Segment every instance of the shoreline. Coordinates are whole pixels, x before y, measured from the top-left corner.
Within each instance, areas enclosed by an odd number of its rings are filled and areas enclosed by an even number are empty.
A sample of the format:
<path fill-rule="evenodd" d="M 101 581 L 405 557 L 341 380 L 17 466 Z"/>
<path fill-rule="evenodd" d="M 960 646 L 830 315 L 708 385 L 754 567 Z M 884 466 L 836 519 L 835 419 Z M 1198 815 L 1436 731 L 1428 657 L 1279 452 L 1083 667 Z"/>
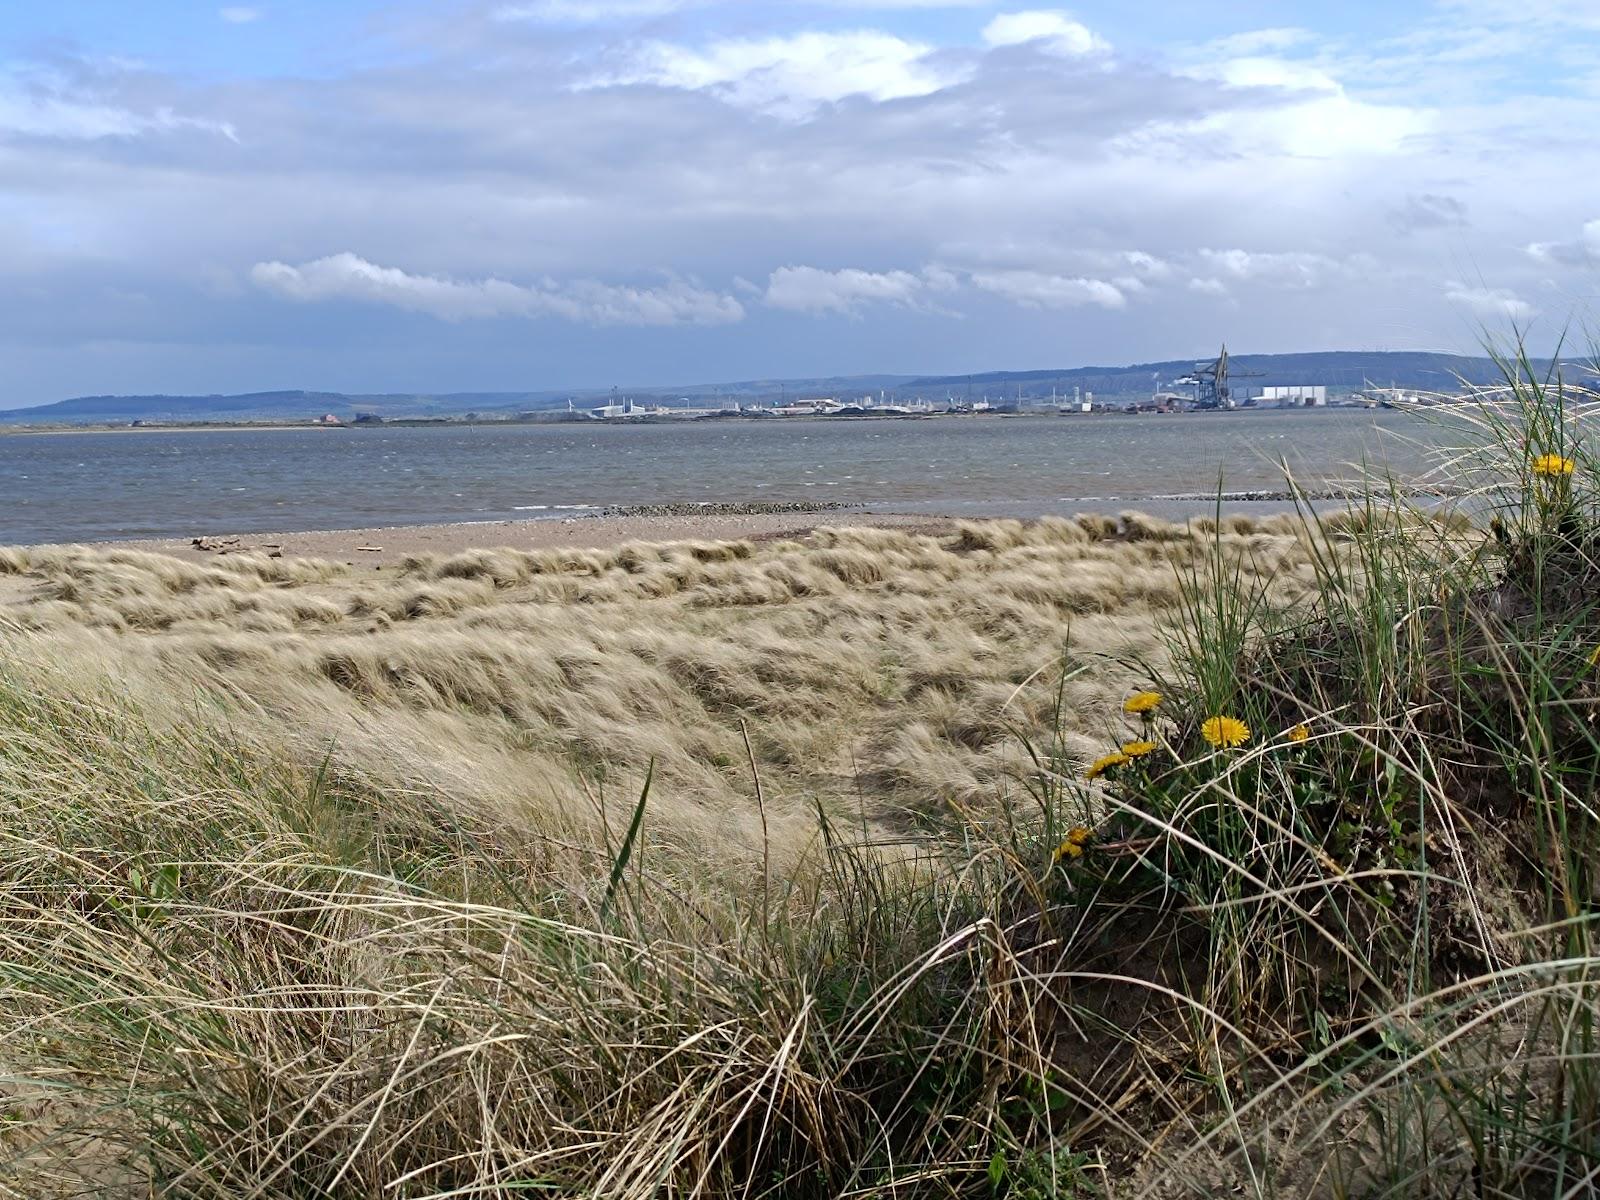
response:
<path fill-rule="evenodd" d="M 161 553 L 192 561 L 203 561 L 232 554 L 257 553 L 276 557 L 341 561 L 353 566 L 394 566 L 411 556 L 425 554 L 450 555 L 471 550 L 498 549 L 530 550 L 608 548 L 632 542 L 727 541 L 747 540 L 760 542 L 801 538 L 822 527 L 868 526 L 934 533 L 949 532 L 958 518 L 934 514 L 869 512 L 854 508 L 792 512 L 718 513 L 691 515 L 653 513 L 350 528 L 337 530 L 267 532 L 79 543 L 102 549 Z"/>
<path fill-rule="evenodd" d="M 1030 523 L 1046 515 L 1071 516 L 1065 509 L 1052 513 L 1025 502 L 986 512 L 902 511 L 848 503 L 754 503 L 746 504 L 651 504 L 602 508 L 565 515 L 355 526 L 332 529 L 197 533 L 181 536 L 11 543 L 20 546 L 84 545 L 99 549 L 156 552 L 196 562 L 231 554 L 257 553 L 275 557 L 343 561 L 349 565 L 394 565 L 416 554 L 451 554 L 484 549 L 546 550 L 555 548 L 604 549 L 632 542 L 657 543 L 688 541 L 767 541 L 802 538 L 821 527 L 876 527 L 944 534 L 961 521 L 1015 520 Z M 1217 494 L 1177 493 L 1151 497 L 1083 497 L 1073 499 L 1074 512 L 1115 516 L 1130 511 L 1177 523 L 1214 514 Z M 1230 515 L 1263 516 L 1295 511 L 1293 492 L 1264 489 L 1225 493 L 1219 499 Z M 1302 492 L 1307 503 L 1346 503 L 1357 495 L 1342 488 Z M 1425 506 L 1448 498 L 1441 490 L 1418 489 L 1410 497 Z"/>
<path fill-rule="evenodd" d="M 278 432 L 308 430 L 332 430 L 353 428 L 353 425 L 323 425 L 311 422 L 280 422 L 276 423 L 243 423 L 234 425 L 210 423 L 163 425 L 119 425 L 101 424 L 85 426 L 0 426 L 0 437 L 30 437 L 84 434 L 211 433 L 260 432 Z"/>
<path fill-rule="evenodd" d="M 869 422 L 946 419 L 964 419 L 982 422 L 1017 419 L 1089 419 L 1109 417 L 1229 416 L 1247 414 L 1372 413 L 1377 407 L 1357 404 L 1339 404 L 1308 408 L 1252 406 L 1232 409 L 1184 409 L 1165 411 L 1143 411 L 1120 407 L 1084 412 L 1045 407 L 1006 411 L 935 410 L 931 412 L 839 414 L 826 413 L 782 416 L 745 413 L 714 416 L 632 415 L 627 417 L 562 419 L 560 409 L 540 410 L 537 418 L 467 418 L 456 416 L 396 416 L 370 422 L 341 419 L 337 424 L 282 418 L 257 421 L 194 421 L 150 422 L 134 425 L 122 421 L 104 420 L 81 423 L 0 424 L 0 437 L 95 433 L 276 432 L 305 429 L 360 430 L 410 428 L 524 427 L 529 426 L 635 428 L 660 425 L 710 427 L 728 422 L 829 423 L 856 424 Z"/>

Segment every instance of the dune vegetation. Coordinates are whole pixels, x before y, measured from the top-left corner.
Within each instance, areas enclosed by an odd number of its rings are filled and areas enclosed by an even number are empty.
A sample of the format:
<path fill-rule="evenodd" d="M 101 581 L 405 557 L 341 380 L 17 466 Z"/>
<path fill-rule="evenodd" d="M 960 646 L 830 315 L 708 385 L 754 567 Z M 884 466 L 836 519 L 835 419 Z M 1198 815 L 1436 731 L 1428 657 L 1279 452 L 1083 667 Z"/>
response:
<path fill-rule="evenodd" d="M 1590 395 L 1511 363 L 1513 383 L 1469 410 L 1471 445 L 1448 462 L 1463 508 L 1418 512 L 1377 484 L 1354 510 L 1168 524 L 1137 516 L 965 524 L 942 537 L 863 527 L 772 543 L 641 545 L 591 552 L 477 552 L 378 570 L 240 555 L 198 563 L 105 548 L 0 549 L 0 1196 L 229 1197 L 1586 1196 L 1600 1192 L 1597 900 L 1600 661 L 1600 460 L 1584 437 Z"/>
<path fill-rule="evenodd" d="M 1091 755 L 1114 725 L 1127 670 L 1100 670 L 1100 662 L 1162 659 L 1161 623 L 1180 603 L 1178 564 L 1194 564 L 1210 543 L 1187 528 L 1134 516 L 972 524 L 942 539 L 877 528 L 816 530 L 805 542 L 640 544 L 595 551 L 475 551 L 379 571 L 241 554 L 198 564 L 141 552 L 80 548 L 0 549 L 0 616 L 15 630 L 13 661 L 82 676 L 88 694 L 103 677 L 160 725 L 211 724 L 221 703 L 230 729 L 299 761 L 350 770 L 373 784 L 437 795 L 477 819 L 543 833 L 594 825 L 600 791 L 626 809 L 652 767 L 656 800 L 648 835 L 721 846 L 744 861 L 758 842 L 790 861 L 816 836 L 816 808 L 879 833 L 939 821 L 951 802 L 982 805 L 1029 763 L 1023 740 L 1061 726 L 1073 749 Z M 1314 585 L 1296 521 L 1225 519 L 1220 535 L 1290 603 Z M 752 800 L 759 776 L 767 805 L 765 835 Z"/>

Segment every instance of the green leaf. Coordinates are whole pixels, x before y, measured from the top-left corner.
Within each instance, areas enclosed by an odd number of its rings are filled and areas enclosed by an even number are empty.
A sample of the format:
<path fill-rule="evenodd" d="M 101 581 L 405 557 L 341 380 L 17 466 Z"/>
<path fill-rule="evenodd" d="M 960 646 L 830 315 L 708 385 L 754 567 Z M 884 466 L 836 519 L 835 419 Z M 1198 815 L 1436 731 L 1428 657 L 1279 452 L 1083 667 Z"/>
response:
<path fill-rule="evenodd" d="M 987 1170 L 988 1179 L 992 1190 L 998 1193 L 1006 1177 L 1007 1171 L 1007 1159 L 1003 1150 L 997 1150 L 990 1160 Z"/>
<path fill-rule="evenodd" d="M 627 867 L 643 820 L 654 771 L 655 761 L 652 757 L 648 768 L 645 781 L 629 827 L 612 868 L 600 914 L 602 923 L 606 920 Z"/>

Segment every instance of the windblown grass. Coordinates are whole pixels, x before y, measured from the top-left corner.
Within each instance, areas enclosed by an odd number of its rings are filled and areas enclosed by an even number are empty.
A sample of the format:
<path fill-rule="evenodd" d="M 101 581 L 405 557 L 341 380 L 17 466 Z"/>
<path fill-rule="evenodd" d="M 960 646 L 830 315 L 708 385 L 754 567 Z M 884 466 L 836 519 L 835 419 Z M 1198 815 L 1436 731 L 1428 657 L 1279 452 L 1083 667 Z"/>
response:
<path fill-rule="evenodd" d="M 1018 735 L 1037 736 L 1053 721 L 1059 699 L 1073 746 L 1086 751 L 1102 737 L 1120 698 L 1121 676 L 1080 667 L 1113 656 L 1159 658 L 1159 624 L 1180 598 L 1173 564 L 1205 547 L 1182 527 L 1135 517 L 975 524 L 946 539 L 873 529 L 821 529 L 805 544 L 674 544 L 573 552 L 476 551 L 380 572 L 239 555 L 197 565 L 146 553 L 73 549 L 0 551 L 0 583 L 11 581 L 0 619 L 22 632 L 12 657 L 78 673 L 84 687 L 107 675 L 161 723 L 214 719 L 194 710 L 226 702 L 228 723 L 241 733 L 401 788 L 440 791 L 489 820 L 545 829 L 588 820 L 599 787 L 636 789 L 653 762 L 665 829 L 694 844 L 727 841 L 747 848 L 762 836 L 752 805 L 752 756 L 771 800 L 766 837 L 789 856 L 814 834 L 816 802 L 851 819 L 905 830 L 952 802 L 985 803 L 1028 762 Z M 1310 583 L 1309 559 L 1291 521 L 1242 521 L 1223 534 L 1288 603 Z M 1057 695 L 1062 662 L 1071 676 Z"/>
<path fill-rule="evenodd" d="M 1587 1196 L 1600 1190 L 1600 1069 L 1596 1063 L 1596 734 L 1600 498 L 1583 394 L 1508 362 L 1509 390 L 1476 409 L 1477 451 L 1454 464 L 1492 527 L 1410 510 L 1379 487 L 1353 513 L 1174 526 L 1143 519 L 974 523 L 943 539 L 882 530 L 821 531 L 805 543 L 645 546 L 590 553 L 479 552 L 377 572 L 241 556 L 198 567 L 148 555 L 73 549 L 0 550 L 0 1189 L 17 1196 L 326 1197 L 561 1196 Z M 1146 688 L 1161 699 L 1125 714 L 1122 701 Z"/>

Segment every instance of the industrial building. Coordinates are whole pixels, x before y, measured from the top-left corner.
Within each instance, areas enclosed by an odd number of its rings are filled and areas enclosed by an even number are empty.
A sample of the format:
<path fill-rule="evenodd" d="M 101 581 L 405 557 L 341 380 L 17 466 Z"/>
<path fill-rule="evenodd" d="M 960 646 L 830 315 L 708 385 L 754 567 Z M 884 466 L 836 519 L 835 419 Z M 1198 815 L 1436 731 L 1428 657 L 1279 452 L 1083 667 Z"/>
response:
<path fill-rule="evenodd" d="M 1285 386 L 1267 386 L 1256 389 L 1254 397 L 1257 406 L 1298 407 L 1322 407 L 1327 405 L 1327 387 L 1323 385 L 1289 385 Z"/>

